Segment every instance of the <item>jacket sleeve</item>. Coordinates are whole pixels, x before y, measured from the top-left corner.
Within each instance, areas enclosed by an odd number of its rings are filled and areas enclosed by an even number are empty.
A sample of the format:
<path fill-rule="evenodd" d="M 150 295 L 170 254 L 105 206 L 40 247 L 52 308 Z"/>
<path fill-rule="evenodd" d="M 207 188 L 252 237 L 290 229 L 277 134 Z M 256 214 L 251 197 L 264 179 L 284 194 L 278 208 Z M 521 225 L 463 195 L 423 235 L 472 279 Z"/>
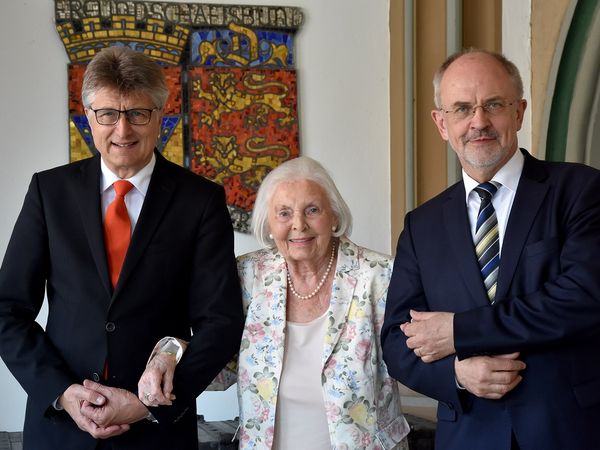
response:
<path fill-rule="evenodd" d="M 375 283 L 376 287 L 373 300 L 376 313 L 375 336 L 378 359 L 378 378 L 379 382 L 376 388 L 375 400 L 377 410 L 378 424 L 377 439 L 386 444 L 386 448 L 394 448 L 396 444 L 403 440 L 408 433 L 410 428 L 401 410 L 401 402 L 398 384 L 389 374 L 382 357 L 381 340 L 381 329 L 392 268 L 393 261 L 389 258 L 384 261 L 377 261 L 378 265 L 382 264 L 386 267 L 378 267 L 375 271 L 382 283 Z"/>
<path fill-rule="evenodd" d="M 21 211 L 16 222 L 0 271 L 0 353 L 6 365 L 27 393 L 32 404 L 40 410 L 40 415 L 47 411 L 53 411 L 52 404 L 66 389 L 69 385 L 78 382 L 63 360 L 60 354 L 50 341 L 44 330 L 35 320 L 43 304 L 47 278 L 50 272 L 48 233 L 38 176 L 35 174 L 32 179 Z"/>
<path fill-rule="evenodd" d="M 177 398 L 172 407 L 163 407 L 157 408 L 155 415 L 158 420 L 176 420 L 181 414 L 182 405 L 189 405 L 212 381 L 238 350 L 244 322 L 239 281 L 236 266 L 233 244 L 233 231 L 229 214 L 226 206 L 223 189 L 218 187 L 206 205 L 202 222 L 197 230 L 192 270 L 189 306 L 191 326 L 193 334 L 190 343 L 179 364 L 175 373 L 174 384 Z"/>
<path fill-rule="evenodd" d="M 410 321 L 409 313 L 411 309 L 422 311 L 430 310 L 423 288 L 419 268 L 419 262 L 414 249 L 411 227 L 411 213 L 405 217 L 405 227 L 399 238 L 392 276 L 387 297 L 385 316 L 382 331 L 382 339 L 383 357 L 390 375 L 408 387 L 427 396 L 447 404 L 450 409 L 462 410 L 459 394 L 455 383 L 454 364 L 454 357 L 450 356 L 430 364 L 423 363 L 406 345 L 406 338 L 399 326 L 403 323 Z"/>
<path fill-rule="evenodd" d="M 252 300 L 252 287 L 254 283 L 254 261 L 251 254 L 237 257 L 237 263 L 238 273 L 241 283 L 243 310 L 246 317 L 248 308 Z M 208 387 L 207 390 L 212 391 L 223 391 L 227 389 L 237 382 L 239 352 L 232 359 L 215 378 Z"/>

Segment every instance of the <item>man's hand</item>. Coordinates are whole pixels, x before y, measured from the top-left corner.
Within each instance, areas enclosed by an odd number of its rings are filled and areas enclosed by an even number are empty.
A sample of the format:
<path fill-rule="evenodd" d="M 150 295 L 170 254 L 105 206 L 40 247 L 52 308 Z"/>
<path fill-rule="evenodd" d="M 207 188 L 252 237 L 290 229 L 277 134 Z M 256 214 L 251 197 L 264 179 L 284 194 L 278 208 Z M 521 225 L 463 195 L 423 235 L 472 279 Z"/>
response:
<path fill-rule="evenodd" d="M 66 411 L 81 430 L 87 432 L 96 439 L 105 439 L 110 437 L 119 435 L 129 430 L 129 425 L 113 425 L 106 427 L 102 427 L 82 414 L 81 407 L 85 403 L 98 407 L 102 407 L 106 402 L 106 398 L 98 392 L 78 384 L 72 384 L 58 399 L 59 405 Z"/>
<path fill-rule="evenodd" d="M 138 391 L 139 399 L 147 406 L 171 405 L 175 397 L 172 393 L 174 372 L 176 367 L 176 360 L 175 355 L 168 353 L 158 353 L 148 362 L 147 366 L 138 383 Z"/>
<path fill-rule="evenodd" d="M 455 360 L 455 373 L 456 379 L 459 384 L 470 392 L 478 397 L 489 399 L 499 399 L 516 387 L 521 382 L 522 376 L 518 373 L 526 368 L 525 363 L 517 359 L 519 356 L 519 352 L 509 354 L 492 356 L 476 356 L 459 361 L 457 357 Z"/>
<path fill-rule="evenodd" d="M 400 329 L 408 338 L 406 342 L 407 347 L 414 350 L 416 356 L 426 363 L 430 363 L 438 360 L 455 353 L 453 333 L 453 321 L 454 313 L 444 312 L 421 312 L 410 310 L 411 322 L 400 325 Z"/>
<path fill-rule="evenodd" d="M 143 419 L 148 416 L 148 410 L 138 399 L 134 394 L 126 390 L 102 385 L 89 380 L 84 380 L 84 387 L 97 392 L 107 399 L 101 406 L 88 401 L 84 401 L 81 407 L 81 414 L 101 427 L 108 427 L 112 425 L 117 425 L 130 424 Z"/>

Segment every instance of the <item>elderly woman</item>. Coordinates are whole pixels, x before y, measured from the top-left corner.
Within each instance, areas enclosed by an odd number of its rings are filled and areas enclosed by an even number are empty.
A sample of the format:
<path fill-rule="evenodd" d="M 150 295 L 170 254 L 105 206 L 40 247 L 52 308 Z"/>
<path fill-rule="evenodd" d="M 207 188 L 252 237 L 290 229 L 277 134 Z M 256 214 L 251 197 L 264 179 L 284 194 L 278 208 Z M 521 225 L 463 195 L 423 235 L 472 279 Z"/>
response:
<path fill-rule="evenodd" d="M 257 240 L 266 248 L 237 258 L 246 315 L 246 320 L 237 363 L 237 372 L 225 369 L 213 384 L 225 388 L 237 381 L 240 407 L 240 449 L 378 449 L 407 448 L 405 437 L 409 429 L 400 409 L 400 399 L 396 382 L 388 375 L 380 347 L 380 331 L 384 315 L 385 300 L 393 263 L 389 257 L 358 246 L 349 240 L 352 218 L 349 210 L 329 175 L 319 163 L 307 157 L 300 157 L 280 165 L 265 178 L 259 190 L 252 217 L 252 227 Z M 171 351 L 160 351 L 159 346 L 139 384 L 140 399 L 150 406 L 169 402 L 174 361 Z M 161 343 L 162 347 L 173 344 L 172 339 Z"/>

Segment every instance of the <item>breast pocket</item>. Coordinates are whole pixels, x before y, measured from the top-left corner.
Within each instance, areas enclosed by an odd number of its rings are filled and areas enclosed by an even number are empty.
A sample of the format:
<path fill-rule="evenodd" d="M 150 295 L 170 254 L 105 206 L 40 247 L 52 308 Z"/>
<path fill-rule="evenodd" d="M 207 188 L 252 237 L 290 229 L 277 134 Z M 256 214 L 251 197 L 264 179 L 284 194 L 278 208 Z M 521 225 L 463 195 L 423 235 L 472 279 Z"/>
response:
<path fill-rule="evenodd" d="M 597 378 L 588 382 L 574 386 L 574 390 L 575 396 L 580 406 L 584 408 L 595 406 L 600 404 L 600 379 Z"/>
<path fill-rule="evenodd" d="M 525 294 L 537 291 L 542 284 L 557 277 L 560 272 L 560 258 L 562 243 L 558 237 L 553 237 L 527 245 L 524 249 L 518 268 L 515 272 L 515 280 L 513 286 L 517 289 L 513 291 Z"/>
<path fill-rule="evenodd" d="M 158 255 L 166 253 L 173 252 L 177 250 L 177 246 L 173 243 L 157 242 L 159 243 L 152 243 L 147 247 L 146 252 L 147 255 Z"/>
<path fill-rule="evenodd" d="M 561 243 L 558 237 L 553 237 L 527 245 L 524 250 L 524 257 L 529 258 L 543 257 L 544 255 L 551 254 L 560 253 Z"/>

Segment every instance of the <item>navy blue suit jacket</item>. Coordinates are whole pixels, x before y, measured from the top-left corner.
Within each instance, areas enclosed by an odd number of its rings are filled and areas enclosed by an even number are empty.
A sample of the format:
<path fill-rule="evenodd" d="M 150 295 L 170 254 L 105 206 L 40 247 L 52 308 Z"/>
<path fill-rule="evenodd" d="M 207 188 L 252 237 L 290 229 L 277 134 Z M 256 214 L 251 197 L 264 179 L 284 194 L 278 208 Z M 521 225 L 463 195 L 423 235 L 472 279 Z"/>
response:
<path fill-rule="evenodd" d="M 198 447 L 195 399 L 239 348 L 243 321 L 240 289 L 233 249 L 233 232 L 222 187 L 169 162 L 156 152 L 156 164 L 117 286 L 113 290 L 109 278 L 103 239 L 100 200 L 100 156 L 35 174 L 32 180 L 0 270 L 0 353 L 6 364 L 28 394 L 24 432 L 24 448 L 33 450 L 94 449 L 97 441 L 78 428 L 65 411 L 55 411 L 51 404 L 70 385 L 88 378 L 134 392 L 153 346 L 162 336 L 174 336 L 192 340 L 178 367 L 174 389 L 177 399 L 172 406 L 152 409 L 160 424 L 144 420 L 134 424 L 129 432 L 112 439 L 114 449 L 194 449 Z M 34 321 L 42 305 L 46 291 L 49 309 L 45 331 Z M 109 380 L 101 380 L 105 361 L 109 369 Z"/>
<path fill-rule="evenodd" d="M 584 450 L 598 448 L 598 425 L 600 421 L 600 284 L 600 171 L 581 165 L 539 161 L 523 150 L 525 162 L 503 240 L 495 305 L 489 305 L 481 278 L 472 242 L 462 181 L 407 215 L 404 229 L 399 239 L 382 334 L 384 358 L 390 374 L 409 387 L 439 401 L 436 448 L 447 450 L 508 450 L 513 432 L 522 450 Z M 455 387 L 454 355 L 430 364 L 423 363 L 405 344 L 406 338 L 397 326 L 409 320 L 409 309 L 455 312 L 454 327 L 455 348 L 460 359 L 479 354 L 499 354 L 519 351 L 527 367 L 522 373 L 524 381 L 500 400 L 485 400 Z"/>

